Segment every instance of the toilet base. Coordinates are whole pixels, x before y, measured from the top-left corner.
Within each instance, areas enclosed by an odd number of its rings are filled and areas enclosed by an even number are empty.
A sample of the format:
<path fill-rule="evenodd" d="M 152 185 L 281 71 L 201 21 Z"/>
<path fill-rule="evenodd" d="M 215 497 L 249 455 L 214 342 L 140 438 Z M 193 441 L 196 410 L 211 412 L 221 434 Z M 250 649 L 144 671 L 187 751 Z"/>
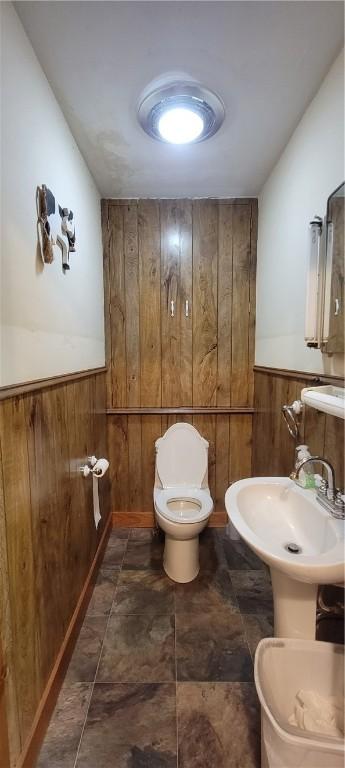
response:
<path fill-rule="evenodd" d="M 185 540 L 179 540 L 165 533 L 165 544 L 163 562 L 164 569 L 169 578 L 178 583 L 187 583 L 195 579 L 199 572 L 199 536 Z"/>

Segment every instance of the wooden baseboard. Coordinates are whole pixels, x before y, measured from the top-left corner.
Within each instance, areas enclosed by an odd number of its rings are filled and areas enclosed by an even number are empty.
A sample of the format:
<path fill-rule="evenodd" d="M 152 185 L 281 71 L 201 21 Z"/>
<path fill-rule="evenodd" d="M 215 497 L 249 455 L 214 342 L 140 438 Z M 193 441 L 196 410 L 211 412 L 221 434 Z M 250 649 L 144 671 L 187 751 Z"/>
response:
<path fill-rule="evenodd" d="M 151 528 L 155 526 L 155 520 L 153 511 L 139 512 L 132 512 L 116 511 L 112 513 L 112 524 L 113 528 Z"/>
<path fill-rule="evenodd" d="M 112 513 L 112 524 L 114 528 L 120 527 L 121 528 L 153 528 L 155 525 L 154 511 L 132 512 L 116 511 Z M 227 525 L 228 519 L 226 511 L 220 510 L 218 511 L 214 511 L 211 516 L 209 522 L 209 527 L 223 527 Z"/>
<path fill-rule="evenodd" d="M 80 629 L 85 616 L 99 568 L 107 543 L 112 525 L 112 515 L 109 515 L 95 555 L 81 594 L 71 619 L 63 642 L 50 675 L 38 708 L 29 734 L 18 762 L 17 768 L 33 768 L 39 752 L 67 670 Z"/>

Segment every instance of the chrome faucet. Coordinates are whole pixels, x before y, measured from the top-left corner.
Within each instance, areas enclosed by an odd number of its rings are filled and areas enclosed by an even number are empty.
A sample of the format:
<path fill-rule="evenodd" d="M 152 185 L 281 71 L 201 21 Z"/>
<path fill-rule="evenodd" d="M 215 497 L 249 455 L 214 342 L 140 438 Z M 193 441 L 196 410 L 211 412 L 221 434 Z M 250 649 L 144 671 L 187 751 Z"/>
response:
<path fill-rule="evenodd" d="M 322 480 L 321 484 L 317 491 L 316 497 L 320 504 L 334 517 L 338 519 L 345 519 L 345 504 L 343 498 L 343 492 L 336 488 L 335 477 L 335 472 L 333 466 L 325 459 L 319 456 L 309 456 L 296 463 L 295 469 L 290 475 L 290 479 L 297 482 L 300 472 L 305 465 L 309 463 L 320 463 L 327 469 L 327 480 Z"/>

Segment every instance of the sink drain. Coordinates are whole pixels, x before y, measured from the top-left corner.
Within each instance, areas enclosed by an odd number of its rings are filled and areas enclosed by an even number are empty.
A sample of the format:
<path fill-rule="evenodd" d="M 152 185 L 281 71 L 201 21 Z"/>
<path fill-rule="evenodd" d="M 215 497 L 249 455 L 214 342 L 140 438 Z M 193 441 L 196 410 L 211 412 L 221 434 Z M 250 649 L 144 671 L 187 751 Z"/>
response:
<path fill-rule="evenodd" d="M 302 552 L 302 548 L 297 544 L 293 542 L 288 542 L 284 547 L 287 552 L 294 554 L 299 554 Z"/>

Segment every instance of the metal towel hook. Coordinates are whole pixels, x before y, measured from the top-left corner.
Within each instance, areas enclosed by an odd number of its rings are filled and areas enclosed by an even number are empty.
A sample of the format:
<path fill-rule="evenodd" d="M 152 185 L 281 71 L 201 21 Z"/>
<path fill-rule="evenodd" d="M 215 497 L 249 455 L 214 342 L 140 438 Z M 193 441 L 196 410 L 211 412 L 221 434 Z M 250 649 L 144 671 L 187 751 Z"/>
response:
<path fill-rule="evenodd" d="M 290 434 L 296 441 L 299 436 L 299 420 L 298 418 L 301 414 L 303 410 L 303 404 L 301 400 L 296 400 L 290 405 L 283 405 L 282 410 L 283 416 Z"/>

